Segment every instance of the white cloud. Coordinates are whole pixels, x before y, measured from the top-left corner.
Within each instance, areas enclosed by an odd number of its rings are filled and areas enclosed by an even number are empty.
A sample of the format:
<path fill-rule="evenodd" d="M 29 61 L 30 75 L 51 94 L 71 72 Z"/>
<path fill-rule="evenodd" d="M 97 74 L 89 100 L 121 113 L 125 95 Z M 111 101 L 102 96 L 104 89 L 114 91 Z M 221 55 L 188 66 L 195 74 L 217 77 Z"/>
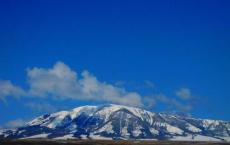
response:
<path fill-rule="evenodd" d="M 24 91 L 19 87 L 15 86 L 8 81 L 4 81 L 0 86 L 2 88 L 0 93 L 0 97 L 3 98 L 7 96 L 27 96 L 45 98 L 50 97 L 56 99 L 65 99 L 88 100 L 97 101 L 99 102 L 114 103 L 135 106 L 143 106 L 142 98 L 141 95 L 135 92 L 127 92 L 124 88 L 118 87 L 114 85 L 99 81 L 95 76 L 91 74 L 87 71 L 83 71 L 80 76 L 68 66 L 62 62 L 58 61 L 52 68 L 40 68 L 36 67 L 27 69 L 27 78 L 29 85 L 29 91 Z"/>
<path fill-rule="evenodd" d="M 188 100 L 192 98 L 192 95 L 190 89 L 186 88 L 180 88 L 177 92 L 176 90 L 176 95 L 182 99 L 184 100 Z"/>
<path fill-rule="evenodd" d="M 52 97 L 61 98 L 65 97 L 68 98 L 73 98 L 73 96 L 72 96 L 79 87 L 76 85 L 78 85 L 77 80 L 77 74 L 68 67 L 68 66 L 61 62 L 57 62 L 54 66 L 53 68 L 48 69 L 35 67 L 27 70 L 27 76 L 30 88 L 29 93 L 29 95 L 33 96 L 42 97 L 46 97 L 51 95 Z M 80 92 L 78 91 L 77 91 L 76 95 Z"/>
<path fill-rule="evenodd" d="M 82 74 L 83 79 L 79 80 L 79 83 L 82 88 L 83 94 L 86 98 L 86 95 L 89 99 L 94 100 L 98 100 L 98 101 L 102 99 L 103 100 L 106 102 L 110 102 L 115 103 L 129 105 L 137 106 L 141 106 L 143 105 L 142 102 L 141 97 L 138 93 L 134 92 L 127 92 L 124 88 L 120 88 L 113 85 L 98 81 L 96 77 L 90 74 L 89 72 L 85 71 Z"/>

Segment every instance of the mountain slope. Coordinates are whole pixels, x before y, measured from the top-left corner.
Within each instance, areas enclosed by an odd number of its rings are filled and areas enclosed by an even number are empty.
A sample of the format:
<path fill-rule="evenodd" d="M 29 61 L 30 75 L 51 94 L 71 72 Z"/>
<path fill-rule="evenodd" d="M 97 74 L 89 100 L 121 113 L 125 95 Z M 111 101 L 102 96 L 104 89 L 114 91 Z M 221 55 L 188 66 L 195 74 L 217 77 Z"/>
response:
<path fill-rule="evenodd" d="M 86 139 L 84 138 L 101 139 L 154 139 L 161 140 L 165 139 L 170 140 L 186 140 L 209 141 L 229 141 L 230 137 L 230 122 L 211 120 L 205 120 L 163 113 L 154 113 L 138 108 L 109 104 L 111 105 L 95 106 L 82 106 L 69 111 L 63 111 L 51 114 L 41 116 L 29 122 L 23 127 L 11 130 L 4 130 L 0 132 L 0 138 L 52 138 L 56 139 L 79 138 Z"/>

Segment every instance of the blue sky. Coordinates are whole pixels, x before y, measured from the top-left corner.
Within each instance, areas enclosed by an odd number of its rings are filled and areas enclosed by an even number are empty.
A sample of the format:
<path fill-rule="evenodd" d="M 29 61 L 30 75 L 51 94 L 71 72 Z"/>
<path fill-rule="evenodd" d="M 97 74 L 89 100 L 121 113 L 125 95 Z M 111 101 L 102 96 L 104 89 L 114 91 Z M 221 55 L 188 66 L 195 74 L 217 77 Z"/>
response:
<path fill-rule="evenodd" d="M 180 1 L 167 0 L 147 1 L 61 1 L 22 1 L 11 0 L 0 2 L 0 81 L 0 106 L 1 126 L 17 125 L 38 115 L 63 109 L 69 109 L 80 105 L 93 104 L 114 103 L 142 107 L 154 111 L 176 111 L 189 113 L 196 117 L 217 119 L 230 120 L 229 98 L 230 80 L 230 17 L 229 1 L 198 0 Z M 63 89 L 63 85 L 74 86 L 70 91 L 69 88 Z M 90 93 L 86 94 L 87 84 L 91 87 Z M 41 84 L 54 84 L 41 89 Z M 105 90 L 112 87 L 111 92 Z M 112 93 L 113 97 L 105 96 Z M 95 93 L 93 87 L 98 88 Z M 133 100 L 132 103 L 126 100 Z"/>

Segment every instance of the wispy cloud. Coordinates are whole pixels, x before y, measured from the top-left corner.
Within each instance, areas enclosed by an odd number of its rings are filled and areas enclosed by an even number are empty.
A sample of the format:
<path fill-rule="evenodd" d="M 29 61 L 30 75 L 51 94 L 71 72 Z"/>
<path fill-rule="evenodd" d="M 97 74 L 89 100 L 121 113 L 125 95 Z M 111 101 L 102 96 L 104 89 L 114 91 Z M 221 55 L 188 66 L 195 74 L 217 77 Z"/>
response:
<path fill-rule="evenodd" d="M 185 88 L 180 88 L 180 89 L 176 91 L 176 95 L 180 98 L 184 100 L 187 100 L 192 99 L 192 94 L 190 90 L 191 89 Z"/>
<path fill-rule="evenodd" d="M 2 126 L 1 127 L 2 129 L 7 128 L 7 129 L 20 127 L 25 125 L 26 121 L 22 119 L 14 119 L 16 120 L 11 120 L 6 123 Z"/>
<path fill-rule="evenodd" d="M 182 103 L 174 98 L 170 98 L 163 94 L 158 94 L 157 96 L 156 94 L 154 98 L 157 100 L 155 101 L 168 105 L 168 108 L 171 109 L 176 109 L 180 111 L 185 112 L 191 111 L 192 107 L 193 106 L 189 103 Z"/>
<path fill-rule="evenodd" d="M 125 85 L 127 83 L 124 81 L 118 80 L 120 81 L 116 81 L 115 84 L 114 82 L 115 86 L 121 87 Z"/>
<path fill-rule="evenodd" d="M 145 97 L 144 96 L 143 101 L 145 105 L 144 108 L 150 109 L 151 108 L 155 107 L 156 103 L 157 103 L 155 98 L 151 97 Z"/>
<path fill-rule="evenodd" d="M 7 80 L 5 81 L 0 80 L 0 99 L 4 100 L 6 96 L 11 96 L 18 97 L 22 96 L 26 94 L 24 90 L 17 86 L 11 83 L 12 82 Z"/>
<path fill-rule="evenodd" d="M 155 88 L 155 85 L 152 81 L 146 80 L 144 82 L 147 87 L 151 88 Z"/>
<path fill-rule="evenodd" d="M 28 102 L 30 103 L 25 103 L 25 106 L 30 108 L 36 111 L 37 112 L 42 112 L 51 113 L 56 111 L 59 109 L 57 107 L 52 105 L 48 103 L 42 102 L 35 102 L 37 103 L 33 102 Z"/>

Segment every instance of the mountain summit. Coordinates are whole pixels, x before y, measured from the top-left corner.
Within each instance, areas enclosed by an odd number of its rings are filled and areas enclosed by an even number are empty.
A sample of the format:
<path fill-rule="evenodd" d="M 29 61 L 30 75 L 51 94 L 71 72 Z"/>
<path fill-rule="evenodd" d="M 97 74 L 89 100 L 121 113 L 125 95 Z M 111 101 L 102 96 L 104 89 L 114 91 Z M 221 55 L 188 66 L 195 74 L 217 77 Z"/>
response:
<path fill-rule="evenodd" d="M 75 108 L 69 111 L 62 111 L 55 113 L 43 115 L 29 122 L 25 126 L 14 129 L 0 131 L 0 138 L 14 139 L 25 138 L 40 138 L 63 139 L 71 139 L 75 138 L 84 139 L 135 139 L 158 140 L 178 140 L 211 141 L 230 141 L 230 122 L 204 119 L 196 119 L 191 117 L 172 114 L 160 113 L 155 113 L 138 108 L 111 104 L 110 105 L 96 106 L 83 106 Z"/>

